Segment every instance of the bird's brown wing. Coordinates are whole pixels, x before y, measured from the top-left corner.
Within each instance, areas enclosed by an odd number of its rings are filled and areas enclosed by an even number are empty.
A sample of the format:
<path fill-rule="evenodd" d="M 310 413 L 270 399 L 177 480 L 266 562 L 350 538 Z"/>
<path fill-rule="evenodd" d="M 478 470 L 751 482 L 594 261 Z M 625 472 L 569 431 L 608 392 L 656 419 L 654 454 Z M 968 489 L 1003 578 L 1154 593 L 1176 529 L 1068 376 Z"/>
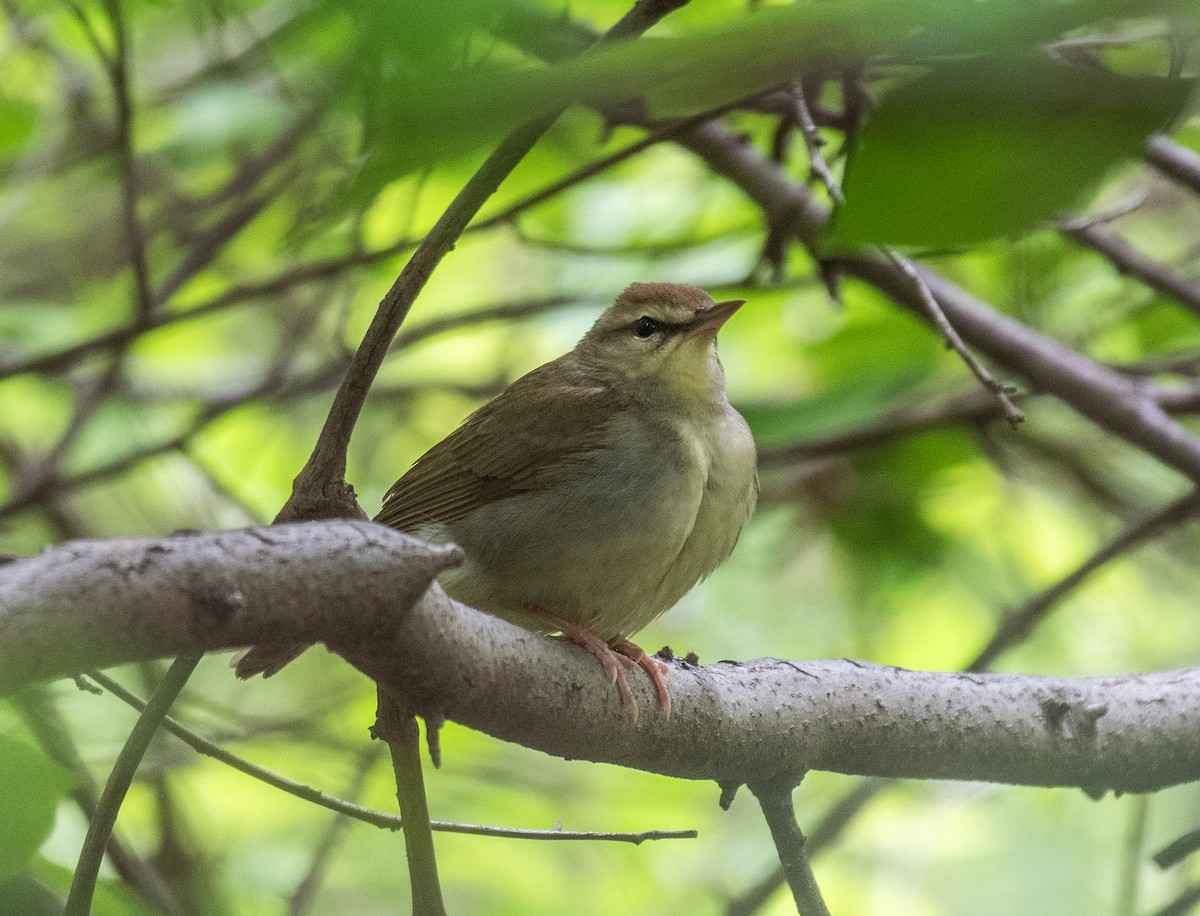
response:
<path fill-rule="evenodd" d="M 559 360 L 524 376 L 469 417 L 456 431 L 425 453 L 390 489 L 375 520 L 402 531 L 412 531 L 424 523 L 451 523 L 479 507 L 517 493 L 551 486 L 604 443 L 606 428 L 620 407 L 609 389 L 587 385 L 565 371 Z"/>

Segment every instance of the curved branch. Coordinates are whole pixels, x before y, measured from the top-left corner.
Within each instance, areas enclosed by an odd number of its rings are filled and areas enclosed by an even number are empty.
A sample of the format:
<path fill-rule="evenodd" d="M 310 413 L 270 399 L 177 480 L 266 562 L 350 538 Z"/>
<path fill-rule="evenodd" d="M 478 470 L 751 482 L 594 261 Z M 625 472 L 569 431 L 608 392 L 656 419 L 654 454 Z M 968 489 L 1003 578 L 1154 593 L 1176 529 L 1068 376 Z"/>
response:
<path fill-rule="evenodd" d="M 67 675 L 94 666 L 279 638 L 323 641 L 423 714 L 441 715 L 506 740 L 568 758 L 608 762 L 677 777 L 757 784 L 797 778 L 806 769 L 909 778 L 966 779 L 1142 792 L 1200 778 L 1200 669 L 1131 676 L 1071 678 L 921 672 L 842 661 L 787 662 L 770 659 L 696 667 L 677 660 L 670 665 L 674 711 L 669 720 L 651 712 L 634 721 L 595 662 L 579 651 L 454 602 L 428 582 L 457 556 L 376 525 L 340 521 L 168 538 L 75 543 L 0 567 L 0 696 L 33 679 Z M 656 709 L 649 685 L 639 678 L 631 684 L 647 711 Z"/>

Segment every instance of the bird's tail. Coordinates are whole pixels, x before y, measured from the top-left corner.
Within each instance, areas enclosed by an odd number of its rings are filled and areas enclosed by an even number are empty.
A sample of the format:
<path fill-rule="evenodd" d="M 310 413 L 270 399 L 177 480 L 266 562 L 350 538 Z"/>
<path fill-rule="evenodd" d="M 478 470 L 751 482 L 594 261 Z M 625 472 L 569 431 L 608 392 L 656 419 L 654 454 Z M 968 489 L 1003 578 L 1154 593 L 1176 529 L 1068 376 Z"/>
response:
<path fill-rule="evenodd" d="M 261 643 L 239 651 L 230 659 L 230 664 L 238 678 L 247 679 L 262 673 L 263 678 L 271 677 L 304 652 L 311 644 L 301 643 Z"/>

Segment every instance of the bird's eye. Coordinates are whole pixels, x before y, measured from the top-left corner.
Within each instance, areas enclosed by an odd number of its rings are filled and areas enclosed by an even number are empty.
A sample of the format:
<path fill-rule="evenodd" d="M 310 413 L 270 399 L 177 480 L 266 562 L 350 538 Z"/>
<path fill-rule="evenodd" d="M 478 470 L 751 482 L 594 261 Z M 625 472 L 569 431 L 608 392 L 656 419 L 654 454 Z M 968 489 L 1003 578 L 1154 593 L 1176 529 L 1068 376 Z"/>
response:
<path fill-rule="evenodd" d="M 636 321 L 634 328 L 635 336 L 641 339 L 646 339 L 652 336 L 659 328 L 659 323 L 653 319 L 647 316 L 643 316 Z"/>

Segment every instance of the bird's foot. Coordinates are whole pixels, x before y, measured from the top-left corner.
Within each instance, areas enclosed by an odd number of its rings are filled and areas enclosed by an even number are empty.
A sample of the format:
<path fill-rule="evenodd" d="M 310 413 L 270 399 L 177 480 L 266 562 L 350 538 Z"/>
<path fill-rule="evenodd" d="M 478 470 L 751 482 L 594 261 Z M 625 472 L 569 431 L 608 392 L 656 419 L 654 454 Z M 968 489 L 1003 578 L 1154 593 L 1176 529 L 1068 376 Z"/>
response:
<path fill-rule="evenodd" d="M 655 686 L 660 700 L 669 716 L 670 710 L 670 700 L 660 674 L 650 659 L 639 647 L 624 639 L 614 640 L 613 644 L 605 642 L 586 627 L 560 617 L 540 607 L 526 607 L 526 612 L 558 630 L 564 639 L 582 648 L 594 656 L 608 673 L 619 694 L 624 705 L 631 707 L 635 723 L 639 713 L 639 706 L 629 686 L 625 672 L 640 665 L 646 670 Z"/>
<path fill-rule="evenodd" d="M 665 717 L 669 719 L 672 709 L 670 695 L 667 688 L 664 675 L 669 675 L 669 668 L 657 658 L 646 653 L 642 648 L 631 641 L 622 637 L 618 637 L 608 643 L 611 650 L 636 663 L 644 669 L 655 688 L 659 702 L 663 708 Z"/>

